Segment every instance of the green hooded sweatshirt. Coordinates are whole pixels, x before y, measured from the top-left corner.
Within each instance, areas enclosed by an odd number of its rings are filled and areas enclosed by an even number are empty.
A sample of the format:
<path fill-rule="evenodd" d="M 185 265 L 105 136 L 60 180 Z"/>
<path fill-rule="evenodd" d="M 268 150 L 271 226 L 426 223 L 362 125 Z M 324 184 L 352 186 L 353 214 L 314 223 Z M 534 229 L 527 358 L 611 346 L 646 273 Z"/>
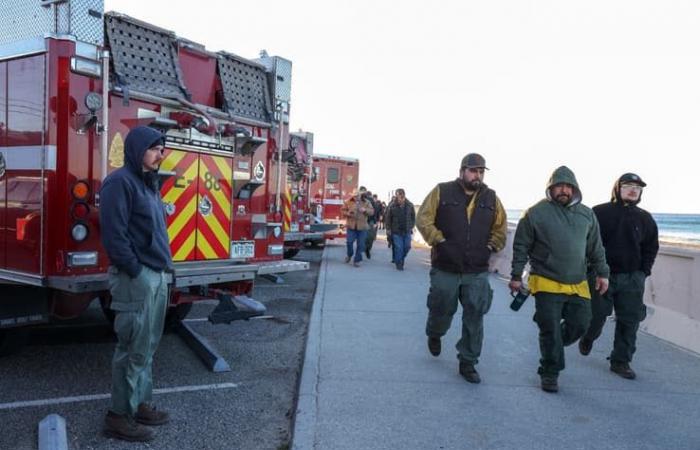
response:
<path fill-rule="evenodd" d="M 546 198 L 528 209 L 518 223 L 514 240 L 511 278 L 520 280 L 526 264 L 529 260 L 532 273 L 566 284 L 577 284 L 587 279 L 587 269 L 589 265 L 597 276 L 608 278 L 609 273 L 596 216 L 591 209 L 581 204 L 582 195 L 573 172 L 564 165 L 554 171 L 547 185 Z M 573 186 L 573 195 L 568 204 L 562 205 L 551 197 L 551 187 L 562 182 Z"/>

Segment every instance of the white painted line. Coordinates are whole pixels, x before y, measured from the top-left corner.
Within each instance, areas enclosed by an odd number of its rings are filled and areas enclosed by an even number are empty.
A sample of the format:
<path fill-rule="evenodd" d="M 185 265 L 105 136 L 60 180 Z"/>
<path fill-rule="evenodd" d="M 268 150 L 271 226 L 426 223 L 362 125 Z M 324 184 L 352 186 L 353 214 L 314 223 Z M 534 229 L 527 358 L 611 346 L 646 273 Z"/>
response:
<path fill-rule="evenodd" d="M 6 403 L 0 403 L 0 410 L 6 410 L 22 408 L 81 402 L 109 399 L 112 394 L 96 394 L 94 395 L 89 395 L 65 397 L 27 401 L 23 401 Z M 237 383 L 218 383 L 220 384 L 199 385 L 181 386 L 168 388 L 154 389 L 153 394 L 157 395 L 162 394 L 210 390 L 231 389 L 236 388 L 241 384 Z"/>

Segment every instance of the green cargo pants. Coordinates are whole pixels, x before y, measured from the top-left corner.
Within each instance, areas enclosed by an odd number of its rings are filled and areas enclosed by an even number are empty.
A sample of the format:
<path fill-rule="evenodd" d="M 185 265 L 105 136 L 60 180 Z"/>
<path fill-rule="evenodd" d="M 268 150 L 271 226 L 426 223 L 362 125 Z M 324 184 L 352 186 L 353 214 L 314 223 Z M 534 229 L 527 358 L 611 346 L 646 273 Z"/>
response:
<path fill-rule="evenodd" d="M 165 316 L 168 305 L 168 289 L 165 273 L 155 271 L 144 266 L 141 272 L 136 278 L 132 279 L 125 273 L 110 267 L 109 279 L 112 298 L 111 307 L 115 312 L 114 330 L 118 339 L 112 363 L 112 399 L 111 412 L 122 415 L 127 414 L 134 415 L 139 404 L 152 402 L 152 365 L 153 357 L 163 332 Z"/>
<path fill-rule="evenodd" d="M 591 318 L 591 309 L 590 300 L 578 296 L 543 292 L 535 293 L 536 311 L 533 319 L 539 327 L 539 341 L 541 357 L 538 373 L 557 377 L 559 372 L 565 368 L 564 347 L 573 344 L 587 331 Z"/>
<path fill-rule="evenodd" d="M 429 312 L 426 327 L 426 334 L 430 337 L 441 337 L 446 334 L 451 324 L 452 319 L 458 307 L 458 299 L 462 306 L 462 335 L 456 346 L 459 360 L 473 364 L 477 364 L 481 352 L 483 340 L 483 317 L 489 310 L 492 302 L 493 292 L 490 286 L 487 272 L 473 274 L 469 273 L 452 273 L 433 268 L 430 271 L 430 288 L 427 300 L 427 305 Z"/>
<path fill-rule="evenodd" d="M 640 322 L 646 318 L 646 307 L 643 302 L 644 286 L 646 275 L 640 271 L 636 272 L 611 274 L 608 291 L 602 296 L 592 290 L 592 311 L 593 315 L 590 326 L 584 337 L 587 341 L 595 341 L 601 334 L 607 318 L 615 310 L 616 322 L 613 349 L 610 355 L 610 361 L 630 363 L 636 350 L 636 338 Z"/>

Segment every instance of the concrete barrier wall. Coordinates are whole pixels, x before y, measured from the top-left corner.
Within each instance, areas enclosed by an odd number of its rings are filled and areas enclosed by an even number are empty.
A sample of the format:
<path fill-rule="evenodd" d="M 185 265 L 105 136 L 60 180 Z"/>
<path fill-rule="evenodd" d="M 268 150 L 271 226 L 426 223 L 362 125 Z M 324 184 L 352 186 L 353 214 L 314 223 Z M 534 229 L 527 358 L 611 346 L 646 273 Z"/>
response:
<path fill-rule="evenodd" d="M 676 245 L 662 245 L 653 268 L 651 277 L 647 277 L 644 300 L 647 307 L 647 318 L 640 326 L 641 330 L 696 353 L 700 353 L 700 249 L 689 248 Z M 512 253 L 512 244 L 515 226 L 509 226 L 506 248 L 492 257 L 490 267 L 491 271 L 501 274 L 506 278 L 510 277 Z M 421 234 L 414 232 L 414 239 L 422 243 Z"/>

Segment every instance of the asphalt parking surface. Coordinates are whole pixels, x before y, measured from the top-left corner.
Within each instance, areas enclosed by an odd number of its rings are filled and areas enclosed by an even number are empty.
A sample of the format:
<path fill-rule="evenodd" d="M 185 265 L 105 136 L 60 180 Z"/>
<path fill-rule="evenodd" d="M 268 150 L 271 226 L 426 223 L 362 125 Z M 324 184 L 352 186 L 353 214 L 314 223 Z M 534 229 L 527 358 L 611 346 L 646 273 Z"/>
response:
<path fill-rule="evenodd" d="M 215 306 L 214 301 L 195 305 L 187 318 L 188 324 L 209 341 L 231 366 L 231 372 L 211 373 L 175 332 L 164 335 L 154 361 L 154 388 L 160 392 L 153 397 L 156 406 L 171 412 L 171 423 L 155 428 L 156 436 L 150 444 L 130 443 L 104 437 L 102 433 L 103 419 L 109 404 L 111 360 L 115 339 L 96 302 L 82 317 L 64 325 L 32 330 L 28 344 L 17 354 L 0 358 L 0 449 L 37 449 L 38 424 L 48 414 L 57 413 L 67 421 L 68 444 L 71 449 L 283 449 L 288 448 L 309 319 L 322 254 L 322 250 L 302 250 L 294 259 L 310 261 L 310 270 L 285 274 L 283 285 L 260 279 L 256 282 L 253 298 L 264 303 L 273 319 L 237 321 L 229 325 L 213 325 L 204 319 Z"/>

